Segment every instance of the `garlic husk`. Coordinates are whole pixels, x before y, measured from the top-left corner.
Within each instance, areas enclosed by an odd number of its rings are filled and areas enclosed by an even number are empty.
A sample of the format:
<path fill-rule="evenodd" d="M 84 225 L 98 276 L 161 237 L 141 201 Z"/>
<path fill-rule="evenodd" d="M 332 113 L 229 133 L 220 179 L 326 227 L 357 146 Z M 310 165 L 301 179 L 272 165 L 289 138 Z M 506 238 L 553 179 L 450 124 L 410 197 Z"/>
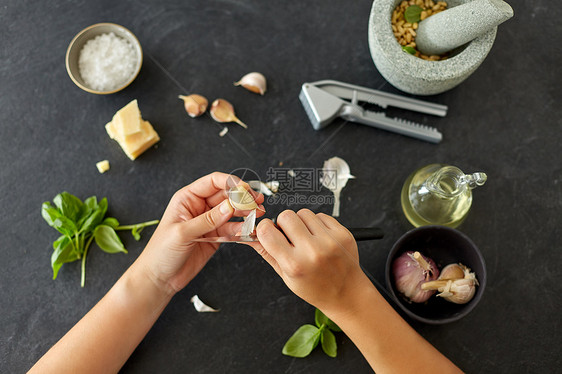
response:
<path fill-rule="evenodd" d="M 219 312 L 220 310 L 212 308 L 201 301 L 198 295 L 194 295 L 190 300 L 194 305 L 195 309 L 199 312 Z"/>
<path fill-rule="evenodd" d="M 186 96 L 181 95 L 177 96 L 184 101 L 184 105 L 185 109 L 189 116 L 193 118 L 197 117 L 201 115 L 206 111 L 208 104 L 208 100 L 204 97 L 200 95 L 196 94 Z"/>
<path fill-rule="evenodd" d="M 456 265 L 463 271 L 463 277 L 459 279 L 445 279 L 440 277 L 438 280 L 429 282 L 422 284 L 422 289 L 427 290 L 436 290 L 440 292 L 436 296 L 441 297 L 450 302 L 457 304 L 467 304 L 474 296 L 478 282 L 474 273 L 467 267 L 461 264 L 451 264 Z M 454 269 L 455 273 L 458 274 L 458 270 Z M 445 270 L 450 265 L 448 265 L 443 269 Z"/>
<path fill-rule="evenodd" d="M 256 209 L 254 209 L 244 219 L 244 221 L 241 228 L 241 232 L 240 234 L 242 237 L 249 236 L 253 233 L 255 229 L 256 215 Z"/>
<path fill-rule="evenodd" d="M 260 73 L 256 72 L 251 72 L 242 77 L 239 81 L 234 83 L 235 86 L 241 86 L 250 91 L 262 95 L 266 92 L 267 86 L 266 79 L 264 75 Z"/>
<path fill-rule="evenodd" d="M 393 261 L 392 269 L 395 285 L 397 290 L 406 297 L 408 301 L 416 303 L 422 303 L 428 300 L 435 292 L 434 290 L 423 290 L 422 285 L 426 282 L 431 281 L 438 278 L 439 272 L 435 263 L 433 260 L 420 254 L 419 252 L 407 251 Z"/>
<path fill-rule="evenodd" d="M 236 122 L 241 126 L 247 129 L 247 125 L 242 122 L 235 114 L 234 108 L 231 103 L 226 100 L 222 99 L 216 99 L 212 104 L 210 110 L 211 117 L 216 121 L 221 123 L 232 122 Z"/>
<path fill-rule="evenodd" d="M 270 181 L 264 183 L 266 187 L 270 189 L 274 194 L 278 192 L 280 184 L 280 182 L 278 181 Z"/>
<path fill-rule="evenodd" d="M 259 208 L 253 197 L 251 193 L 242 186 L 233 186 L 228 192 L 229 201 L 232 207 L 239 210 L 253 210 Z"/>
<path fill-rule="evenodd" d="M 332 214 L 335 217 L 339 217 L 340 211 L 340 198 L 341 190 L 346 186 L 348 179 L 354 179 L 355 177 L 351 175 L 349 166 L 346 161 L 338 157 L 332 157 L 324 162 L 322 170 L 321 182 L 323 186 L 331 190 L 334 195 L 334 204 Z"/>
<path fill-rule="evenodd" d="M 271 196 L 277 192 L 279 187 L 279 182 L 277 181 L 272 181 L 264 183 L 264 182 L 257 180 L 253 180 L 247 182 L 252 189 L 267 196 Z"/>
<path fill-rule="evenodd" d="M 228 131 L 228 127 L 225 126 L 219 133 L 220 138 L 221 137 L 224 137 Z"/>

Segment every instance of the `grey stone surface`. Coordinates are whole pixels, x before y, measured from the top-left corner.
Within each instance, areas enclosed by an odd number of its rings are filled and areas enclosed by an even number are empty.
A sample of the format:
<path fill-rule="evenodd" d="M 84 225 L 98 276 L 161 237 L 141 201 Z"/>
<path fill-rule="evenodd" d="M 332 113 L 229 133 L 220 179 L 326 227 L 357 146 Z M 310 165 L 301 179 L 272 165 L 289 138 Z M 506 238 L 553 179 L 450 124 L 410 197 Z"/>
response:
<path fill-rule="evenodd" d="M 418 58 L 403 51 L 392 32 L 391 23 L 391 13 L 400 0 L 374 0 L 370 16 L 368 33 L 370 50 L 374 62 L 378 70 L 392 85 L 401 90 L 415 95 L 431 95 L 444 92 L 458 85 L 470 76 L 480 65 L 485 59 L 493 45 L 496 35 L 497 27 L 493 28 L 457 51 L 448 60 L 438 61 L 429 61 Z M 449 0 L 450 7 L 464 3 L 468 0 Z"/>
<path fill-rule="evenodd" d="M 420 22 L 417 30 L 416 43 L 417 49 L 421 52 L 427 55 L 438 55 L 448 52 L 469 42 L 484 34 L 512 17 L 513 17 L 513 10 L 510 5 L 501 0 L 473 0 L 457 6 L 449 8 L 437 14 L 431 16 Z"/>

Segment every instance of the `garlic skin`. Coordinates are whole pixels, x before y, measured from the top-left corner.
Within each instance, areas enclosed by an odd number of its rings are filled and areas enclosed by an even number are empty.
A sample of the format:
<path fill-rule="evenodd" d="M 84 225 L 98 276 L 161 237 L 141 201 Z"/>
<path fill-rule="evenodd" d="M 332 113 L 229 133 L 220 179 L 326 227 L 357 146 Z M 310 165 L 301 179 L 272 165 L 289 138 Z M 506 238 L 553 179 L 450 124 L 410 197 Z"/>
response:
<path fill-rule="evenodd" d="M 253 233 L 255 229 L 256 215 L 257 209 L 253 209 L 244 219 L 244 221 L 242 225 L 241 230 L 240 236 L 244 237 L 245 236 L 249 236 Z"/>
<path fill-rule="evenodd" d="M 438 268 L 433 260 L 420 254 L 419 252 L 408 251 L 395 259 L 392 265 L 392 271 L 394 278 L 396 289 L 405 296 L 408 301 L 416 303 L 422 303 L 428 300 L 435 292 L 435 290 L 426 290 L 422 289 L 422 285 L 426 282 L 434 280 L 438 278 L 439 272 Z"/>
<path fill-rule="evenodd" d="M 196 94 L 186 96 L 181 95 L 177 96 L 184 101 L 184 106 L 187 113 L 190 117 L 194 118 L 199 116 L 203 114 L 206 110 L 208 106 L 208 100 L 204 97 L 200 95 Z"/>
<path fill-rule="evenodd" d="M 266 79 L 264 75 L 260 73 L 256 72 L 251 72 L 242 77 L 239 81 L 234 83 L 235 86 L 241 86 L 248 90 L 252 92 L 257 93 L 263 96 L 266 91 L 267 87 Z"/>
<path fill-rule="evenodd" d="M 216 121 L 222 123 L 231 122 L 235 122 L 246 129 L 247 129 L 247 125 L 245 124 L 239 119 L 235 116 L 234 108 L 231 103 L 226 100 L 222 99 L 216 99 L 212 104 L 210 110 L 211 117 Z"/>
<path fill-rule="evenodd" d="M 462 278 L 452 279 L 447 279 L 440 277 L 437 281 L 433 281 L 425 283 L 421 286 L 423 290 L 436 290 L 441 292 L 435 296 L 441 297 L 450 302 L 457 304 L 467 304 L 474 296 L 478 282 L 474 273 L 467 267 L 461 264 L 450 264 L 455 265 L 462 270 Z M 458 276 L 458 270 L 456 269 L 454 271 Z M 443 270 L 444 270 L 451 265 L 447 265 Z"/>

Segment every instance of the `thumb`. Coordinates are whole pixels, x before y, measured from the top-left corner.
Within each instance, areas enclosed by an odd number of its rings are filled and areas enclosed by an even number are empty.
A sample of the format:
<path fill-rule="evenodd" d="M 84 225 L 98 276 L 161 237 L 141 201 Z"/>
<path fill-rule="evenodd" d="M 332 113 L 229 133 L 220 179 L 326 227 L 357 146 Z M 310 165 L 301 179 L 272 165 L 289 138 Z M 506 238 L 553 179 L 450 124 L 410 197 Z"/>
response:
<path fill-rule="evenodd" d="M 223 202 L 212 209 L 184 223 L 185 233 L 192 238 L 197 238 L 214 230 L 221 226 L 231 218 L 234 211 L 227 199 L 223 201 Z"/>

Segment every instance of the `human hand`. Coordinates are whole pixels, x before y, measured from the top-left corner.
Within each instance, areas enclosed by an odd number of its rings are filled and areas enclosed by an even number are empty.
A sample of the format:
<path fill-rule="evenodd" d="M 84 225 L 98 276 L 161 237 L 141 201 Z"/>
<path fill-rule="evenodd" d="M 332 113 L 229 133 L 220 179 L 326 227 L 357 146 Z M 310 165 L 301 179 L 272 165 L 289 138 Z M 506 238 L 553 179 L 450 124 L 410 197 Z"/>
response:
<path fill-rule="evenodd" d="M 301 298 L 325 312 L 333 311 L 344 303 L 344 298 L 352 296 L 355 287 L 365 280 L 365 276 L 359 265 L 357 245 L 351 233 L 334 218 L 324 214 L 316 214 L 307 209 L 303 209 L 296 213 L 287 209 L 278 216 L 277 225 L 281 228 L 282 232 L 268 219 L 262 220 L 257 227 L 257 236 L 260 243 L 249 243 L 275 270 L 291 290 Z"/>
<path fill-rule="evenodd" d="M 227 191 L 235 185 L 242 185 L 251 193 L 260 208 L 257 212 L 257 216 L 262 216 L 265 211 L 263 207 L 264 196 L 255 192 L 244 182 L 235 176 L 219 172 L 215 172 L 199 179 L 175 193 L 170 202 L 155 232 L 135 265 L 152 278 L 159 287 L 167 292 L 174 293 L 182 289 L 203 267 L 218 248 L 220 244 L 191 242 L 190 240 L 205 236 L 215 236 L 234 235 L 240 231 L 242 222 L 227 222 L 234 216 L 245 216 L 250 212 L 234 210 L 228 202 Z"/>

